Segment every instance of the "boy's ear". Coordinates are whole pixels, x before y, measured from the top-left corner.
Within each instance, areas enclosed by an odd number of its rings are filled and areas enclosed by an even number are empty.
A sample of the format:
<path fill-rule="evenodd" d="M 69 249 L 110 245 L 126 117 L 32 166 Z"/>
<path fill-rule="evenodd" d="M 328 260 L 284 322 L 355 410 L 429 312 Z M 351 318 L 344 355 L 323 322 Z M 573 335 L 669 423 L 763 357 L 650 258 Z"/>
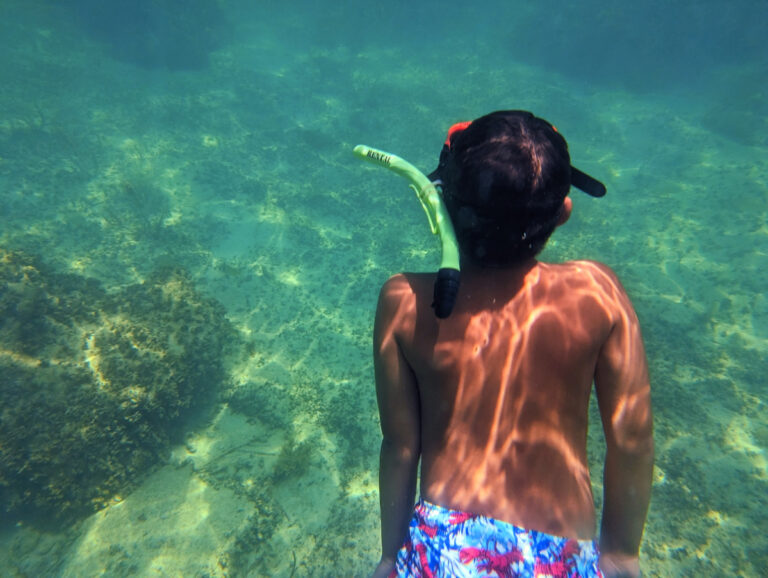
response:
<path fill-rule="evenodd" d="M 567 222 L 571 214 L 573 205 L 572 204 L 572 199 L 568 196 L 566 196 L 563 203 L 562 211 L 557 224 L 558 227 L 562 225 Z"/>

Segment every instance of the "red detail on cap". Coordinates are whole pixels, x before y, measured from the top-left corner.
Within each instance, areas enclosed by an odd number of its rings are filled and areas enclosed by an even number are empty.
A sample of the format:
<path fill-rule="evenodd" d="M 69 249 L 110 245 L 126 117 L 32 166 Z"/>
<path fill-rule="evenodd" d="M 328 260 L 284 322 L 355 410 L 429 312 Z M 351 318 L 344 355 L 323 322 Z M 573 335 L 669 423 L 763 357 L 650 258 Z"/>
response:
<path fill-rule="evenodd" d="M 450 140 L 454 133 L 462 131 L 470 125 L 472 121 L 462 121 L 464 122 L 459 122 L 452 125 L 448 131 L 447 137 L 445 143 L 446 146 L 450 147 Z"/>
<path fill-rule="evenodd" d="M 559 132 L 555 126 L 553 125 L 552 124 L 552 128 L 556 133 Z"/>

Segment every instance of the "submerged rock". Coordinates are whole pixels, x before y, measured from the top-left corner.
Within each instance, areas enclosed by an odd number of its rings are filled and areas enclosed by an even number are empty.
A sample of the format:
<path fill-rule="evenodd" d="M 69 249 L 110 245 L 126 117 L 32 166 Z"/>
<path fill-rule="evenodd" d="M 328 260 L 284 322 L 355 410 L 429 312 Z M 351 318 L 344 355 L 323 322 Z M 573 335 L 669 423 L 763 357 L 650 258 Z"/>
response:
<path fill-rule="evenodd" d="M 102 42 L 116 59 L 147 68 L 198 69 L 207 65 L 209 53 L 219 47 L 228 34 L 222 9 L 218 0 L 186 0 L 182 3 L 172 0 L 114 0 L 107 2 L 100 0 L 66 0 L 64 4 L 70 6 L 83 29 L 89 36 Z"/>
<path fill-rule="evenodd" d="M 0 470 L 0 508 L 18 518 L 71 519 L 98 509 L 129 489 L 164 456 L 187 420 L 213 406 L 221 384 L 226 380 L 225 357 L 239 342 L 238 334 L 226 318 L 222 305 L 198 293 L 184 272 L 167 268 L 141 283 L 110 294 L 93 280 L 54 272 L 27 255 L 0 249 Z"/>

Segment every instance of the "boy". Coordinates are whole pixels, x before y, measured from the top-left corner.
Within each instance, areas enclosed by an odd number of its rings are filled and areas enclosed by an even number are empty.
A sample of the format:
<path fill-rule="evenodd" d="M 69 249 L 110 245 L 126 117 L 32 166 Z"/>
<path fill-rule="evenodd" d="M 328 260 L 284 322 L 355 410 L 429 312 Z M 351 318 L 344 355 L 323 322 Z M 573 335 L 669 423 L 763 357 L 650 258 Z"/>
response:
<path fill-rule="evenodd" d="M 480 118 L 450 133 L 438 170 L 443 198 L 454 225 L 461 254 L 461 284 L 453 313 L 446 319 L 437 319 L 430 308 L 434 274 L 396 274 L 381 289 L 374 330 L 375 377 L 383 438 L 380 459 L 380 491 L 382 526 L 382 558 L 373 576 L 639 576 L 638 552 L 650 496 L 653 455 L 652 421 L 647 363 L 637 317 L 621 284 L 609 268 L 596 262 L 540 263 L 534 259 L 556 227 L 566 222 L 573 207 L 568 190 L 585 176 L 571 167 L 567 144 L 550 124 L 524 111 L 500 111 Z M 588 401 L 594 380 L 607 446 L 604 474 L 604 504 L 599 555 L 595 538 L 595 515 L 586 455 Z M 414 510 L 417 467 L 421 459 L 420 499 Z"/>

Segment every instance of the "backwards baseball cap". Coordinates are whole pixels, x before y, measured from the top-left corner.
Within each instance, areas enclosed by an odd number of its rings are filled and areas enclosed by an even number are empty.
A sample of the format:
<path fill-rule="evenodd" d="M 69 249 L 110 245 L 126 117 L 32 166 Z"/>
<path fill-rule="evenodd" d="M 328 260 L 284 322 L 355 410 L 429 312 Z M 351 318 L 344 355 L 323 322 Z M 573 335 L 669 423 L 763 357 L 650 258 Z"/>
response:
<path fill-rule="evenodd" d="M 593 197 L 603 197 L 606 193 L 606 188 L 603 183 L 571 165 L 571 185 Z M 438 167 L 429 175 L 429 179 L 434 182 L 441 180 L 441 174 L 446 165 L 447 159 L 451 149 L 451 141 L 454 135 L 463 131 L 472 124 L 473 121 L 465 121 L 456 123 L 450 127 L 442 150 L 440 156 Z M 532 113 L 525 111 L 507 111 L 511 114 L 515 114 L 527 116 L 530 118 L 536 118 Z M 556 132 L 558 132 L 556 127 L 545 121 Z"/>

